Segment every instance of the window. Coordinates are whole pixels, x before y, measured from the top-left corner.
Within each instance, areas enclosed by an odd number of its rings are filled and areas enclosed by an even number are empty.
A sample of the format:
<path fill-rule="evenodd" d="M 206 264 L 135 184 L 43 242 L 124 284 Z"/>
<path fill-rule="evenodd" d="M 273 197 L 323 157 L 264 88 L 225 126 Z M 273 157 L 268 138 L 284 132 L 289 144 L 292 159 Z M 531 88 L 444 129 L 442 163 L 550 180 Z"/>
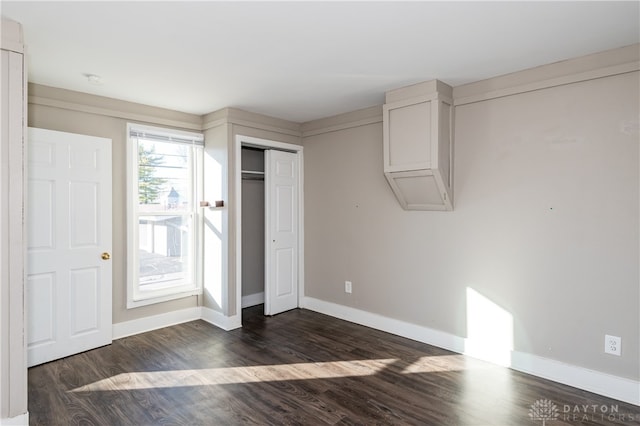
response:
<path fill-rule="evenodd" d="M 202 217 L 197 207 L 197 200 L 202 199 L 202 164 L 203 134 L 129 124 L 128 129 L 127 181 L 128 185 L 128 270 L 127 307 L 130 308 L 202 293 L 201 250 Z"/>

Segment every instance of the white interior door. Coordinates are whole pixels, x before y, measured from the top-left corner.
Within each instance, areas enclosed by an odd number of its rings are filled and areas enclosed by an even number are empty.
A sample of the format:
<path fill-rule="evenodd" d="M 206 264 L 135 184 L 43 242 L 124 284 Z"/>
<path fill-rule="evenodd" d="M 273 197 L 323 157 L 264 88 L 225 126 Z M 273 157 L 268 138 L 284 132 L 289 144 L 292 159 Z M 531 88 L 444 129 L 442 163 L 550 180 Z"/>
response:
<path fill-rule="evenodd" d="M 274 150 L 265 150 L 265 189 L 267 193 L 265 199 L 265 229 L 266 233 L 265 250 L 266 263 L 265 270 L 265 315 L 274 315 L 298 307 L 298 240 L 299 206 L 298 202 L 299 194 L 299 177 L 298 154 Z"/>
<path fill-rule="evenodd" d="M 111 228 L 112 222 L 111 140 L 103 138 L 32 128 L 28 132 L 27 271 L 27 327 L 28 365 L 32 366 L 111 343 L 112 339 L 112 267 L 110 257 L 112 246 Z"/>

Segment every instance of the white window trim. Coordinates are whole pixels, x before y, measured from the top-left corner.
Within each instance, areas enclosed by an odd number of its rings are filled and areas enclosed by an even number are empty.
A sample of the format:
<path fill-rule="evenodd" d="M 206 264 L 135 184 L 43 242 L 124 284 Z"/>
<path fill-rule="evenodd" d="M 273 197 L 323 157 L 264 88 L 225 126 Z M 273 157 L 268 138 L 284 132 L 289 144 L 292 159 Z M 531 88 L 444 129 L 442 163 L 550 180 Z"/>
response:
<path fill-rule="evenodd" d="M 138 282 L 139 259 L 138 222 L 138 195 L 137 188 L 138 174 L 137 161 L 138 153 L 137 144 L 130 136 L 132 129 L 138 131 L 146 131 L 156 134 L 181 136 L 187 138 L 202 139 L 202 134 L 158 127 L 127 123 L 126 144 L 126 149 L 127 221 L 127 309 L 135 308 L 148 305 L 202 294 L 203 290 L 203 219 L 203 214 L 198 205 L 198 199 L 202 199 L 203 193 L 203 150 L 196 150 L 195 171 L 196 196 L 194 200 L 193 225 L 195 272 L 194 270 L 195 287 L 188 290 L 149 298 L 139 299 L 134 299 L 135 287 Z"/>

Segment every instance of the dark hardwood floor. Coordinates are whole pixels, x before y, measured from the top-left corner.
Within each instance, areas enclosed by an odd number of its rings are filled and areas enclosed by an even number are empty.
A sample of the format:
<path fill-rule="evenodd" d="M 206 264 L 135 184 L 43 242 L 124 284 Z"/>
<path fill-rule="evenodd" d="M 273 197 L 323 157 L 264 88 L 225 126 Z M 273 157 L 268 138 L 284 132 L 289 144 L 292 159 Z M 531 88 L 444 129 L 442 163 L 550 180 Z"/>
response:
<path fill-rule="evenodd" d="M 640 408 L 583 391 L 489 364 L 441 349 L 305 310 L 295 310 L 272 317 L 261 316 L 262 305 L 244 310 L 243 329 L 225 332 L 203 321 L 195 321 L 117 340 L 107 346 L 29 369 L 29 416 L 32 425 L 235 425 L 239 424 L 368 425 L 542 425 L 544 419 L 547 426 L 574 425 L 640 425 Z M 538 400 L 537 413 L 531 408 Z"/>

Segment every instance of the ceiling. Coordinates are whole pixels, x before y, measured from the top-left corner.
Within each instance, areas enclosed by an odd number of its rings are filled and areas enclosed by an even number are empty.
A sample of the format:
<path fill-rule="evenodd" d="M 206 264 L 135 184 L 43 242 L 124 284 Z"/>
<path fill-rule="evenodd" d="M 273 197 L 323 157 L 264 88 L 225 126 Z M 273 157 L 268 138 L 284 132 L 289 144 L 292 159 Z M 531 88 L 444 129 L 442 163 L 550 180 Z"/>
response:
<path fill-rule="evenodd" d="M 640 1 L 617 2 L 363 2 L 146 2 L 14 2 L 1 0 L 1 14 L 22 23 L 28 48 L 29 78 L 31 82 L 202 115 L 229 106 L 299 122 L 304 122 L 383 103 L 384 91 L 435 78 L 455 86 L 532 67 L 640 42 Z M 103 84 L 89 84 L 86 74 L 100 75 Z"/>

